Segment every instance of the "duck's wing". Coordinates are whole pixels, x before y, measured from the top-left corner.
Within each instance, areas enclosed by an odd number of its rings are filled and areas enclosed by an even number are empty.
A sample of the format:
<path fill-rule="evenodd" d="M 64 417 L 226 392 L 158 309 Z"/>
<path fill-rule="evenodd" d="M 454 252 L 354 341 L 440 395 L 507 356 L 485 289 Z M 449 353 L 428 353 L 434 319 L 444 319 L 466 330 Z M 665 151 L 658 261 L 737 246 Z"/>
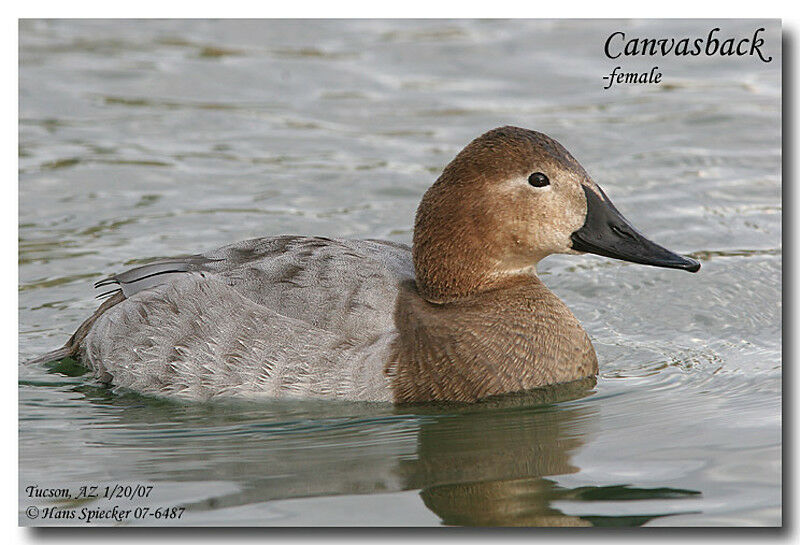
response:
<path fill-rule="evenodd" d="M 127 298 L 142 290 L 161 284 L 167 283 L 178 275 L 200 269 L 209 260 L 201 255 L 190 256 L 173 258 L 155 261 L 105 278 L 95 283 L 94 287 L 98 289 L 111 287 L 111 289 L 97 296 L 103 298 L 119 291 Z"/>
<path fill-rule="evenodd" d="M 206 308 L 221 322 L 208 324 L 212 327 L 234 322 L 237 311 L 230 303 L 240 299 L 248 303 L 249 313 L 273 324 L 285 323 L 284 331 L 304 331 L 294 337 L 301 343 L 313 331 L 315 339 L 332 339 L 332 347 L 356 346 L 391 337 L 394 331 L 395 304 L 402 284 L 414 278 L 410 248 L 406 245 L 376 240 L 344 240 L 299 236 L 282 236 L 248 240 L 226 246 L 205 254 L 160 260 L 113 275 L 97 283 L 97 287 L 106 289 L 106 300 L 78 329 L 63 347 L 33 360 L 44 362 L 84 353 L 93 346 L 109 345 L 98 332 L 97 323 L 102 322 L 109 337 L 124 339 L 131 336 L 137 329 L 123 327 L 119 318 L 122 314 L 147 315 L 151 334 L 161 331 L 179 334 L 192 328 L 178 325 L 168 314 L 149 312 L 156 307 L 182 308 L 181 319 L 196 323 L 205 320 L 193 308 Z M 208 294 L 221 294 L 219 286 L 224 286 L 233 294 L 216 299 Z M 215 286 L 214 291 L 203 290 L 204 283 Z M 229 309 L 229 317 L 225 319 L 223 309 Z M 86 339 L 91 333 L 95 341 L 90 342 Z M 137 347 L 132 341 L 124 346 Z M 170 300 L 162 299 L 167 292 Z"/>
<path fill-rule="evenodd" d="M 384 367 L 390 356 L 395 336 L 392 331 L 375 334 L 369 339 L 357 339 L 344 332 L 335 333 L 314 327 L 305 322 L 282 315 L 241 295 L 237 290 L 220 280 L 219 276 L 190 272 L 174 277 L 168 282 L 138 292 L 98 315 L 77 347 L 79 356 L 101 381 L 146 394 L 200 400 L 224 397 L 295 397 L 389 402 L 391 394 Z"/>
<path fill-rule="evenodd" d="M 376 240 L 346 240 L 290 235 L 247 240 L 232 244 L 204 254 L 153 262 L 109 277 L 95 284 L 99 288 L 117 287 L 127 299 L 146 289 L 174 282 L 188 274 L 195 274 L 224 282 L 248 300 L 288 317 L 305 322 L 314 327 L 355 338 L 362 338 L 393 327 L 394 305 L 402 282 L 413 279 L 413 265 L 408 245 Z"/>
<path fill-rule="evenodd" d="M 414 276 L 409 246 L 373 240 L 338 240 L 314 237 L 284 236 L 243 241 L 204 254 L 154 262 L 120 273 L 98 283 L 101 288 L 116 287 L 116 292 L 81 326 L 65 348 L 85 361 L 101 380 L 146 393 L 201 399 L 222 396 L 298 396 L 380 401 L 391 398 L 383 370 L 396 335 L 394 320 L 395 306 L 402 285 Z"/>

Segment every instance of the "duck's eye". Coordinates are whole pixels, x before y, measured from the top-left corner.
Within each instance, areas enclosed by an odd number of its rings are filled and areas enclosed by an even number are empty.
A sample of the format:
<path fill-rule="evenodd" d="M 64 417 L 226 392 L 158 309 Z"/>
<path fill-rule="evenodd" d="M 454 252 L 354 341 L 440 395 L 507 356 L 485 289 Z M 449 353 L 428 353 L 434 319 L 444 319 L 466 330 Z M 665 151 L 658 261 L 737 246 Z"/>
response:
<path fill-rule="evenodd" d="M 544 187 L 550 184 L 548 177 L 544 174 L 540 172 L 536 172 L 529 176 L 528 181 L 531 186 L 538 187 Z"/>

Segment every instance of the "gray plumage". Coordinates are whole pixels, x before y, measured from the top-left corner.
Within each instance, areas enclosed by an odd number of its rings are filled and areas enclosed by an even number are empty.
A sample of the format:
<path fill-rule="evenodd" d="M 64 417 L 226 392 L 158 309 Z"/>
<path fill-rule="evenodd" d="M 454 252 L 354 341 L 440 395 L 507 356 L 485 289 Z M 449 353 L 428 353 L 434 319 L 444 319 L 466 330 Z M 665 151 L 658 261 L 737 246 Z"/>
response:
<path fill-rule="evenodd" d="M 317 237 L 283 236 L 242 241 L 201 255 L 152 263 L 118 274 L 98 283 L 99 288 L 117 284 L 125 299 L 98 314 L 78 348 L 83 360 L 103 380 L 144 393 L 194 399 L 246 396 L 343 398 L 366 401 L 389 401 L 392 397 L 383 371 L 395 333 L 392 304 L 403 281 L 414 277 L 410 249 L 404 245 L 372 240 L 337 240 Z"/>

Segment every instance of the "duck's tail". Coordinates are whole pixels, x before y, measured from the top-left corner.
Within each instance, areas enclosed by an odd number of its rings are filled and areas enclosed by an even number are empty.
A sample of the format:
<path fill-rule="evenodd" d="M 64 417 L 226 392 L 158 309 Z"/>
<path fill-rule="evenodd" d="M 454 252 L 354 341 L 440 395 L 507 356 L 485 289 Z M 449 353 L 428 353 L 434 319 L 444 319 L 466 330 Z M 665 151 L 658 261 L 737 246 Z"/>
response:
<path fill-rule="evenodd" d="M 60 360 L 72 355 L 73 355 L 74 351 L 72 347 L 68 342 L 68 344 L 60 348 L 28 360 L 23 364 L 27 365 L 42 364 Z"/>
<path fill-rule="evenodd" d="M 92 325 L 102 313 L 125 299 L 124 295 L 121 290 L 117 290 L 106 299 L 94 313 L 94 314 L 82 323 L 77 330 L 62 347 L 42 355 L 26 361 L 25 364 L 41 364 L 56 361 L 68 357 L 73 357 L 77 359 L 81 343 L 88 333 Z"/>

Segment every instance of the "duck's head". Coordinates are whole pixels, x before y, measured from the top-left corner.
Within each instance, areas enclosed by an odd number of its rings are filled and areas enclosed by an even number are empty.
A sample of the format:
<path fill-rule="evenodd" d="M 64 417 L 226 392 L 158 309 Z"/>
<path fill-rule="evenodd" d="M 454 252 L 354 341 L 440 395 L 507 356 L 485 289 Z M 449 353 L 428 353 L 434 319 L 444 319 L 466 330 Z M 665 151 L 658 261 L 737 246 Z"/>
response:
<path fill-rule="evenodd" d="M 446 302 L 505 285 L 524 275 L 535 274 L 535 265 L 546 256 L 556 253 L 570 254 L 591 253 L 637 263 L 696 272 L 701 267 L 697 261 L 677 254 L 647 239 L 626 220 L 600 188 L 562 145 L 542 133 L 514 127 L 502 127 L 488 132 L 474 140 L 458 154 L 424 195 L 416 214 L 413 254 L 418 290 L 430 302 Z"/>

